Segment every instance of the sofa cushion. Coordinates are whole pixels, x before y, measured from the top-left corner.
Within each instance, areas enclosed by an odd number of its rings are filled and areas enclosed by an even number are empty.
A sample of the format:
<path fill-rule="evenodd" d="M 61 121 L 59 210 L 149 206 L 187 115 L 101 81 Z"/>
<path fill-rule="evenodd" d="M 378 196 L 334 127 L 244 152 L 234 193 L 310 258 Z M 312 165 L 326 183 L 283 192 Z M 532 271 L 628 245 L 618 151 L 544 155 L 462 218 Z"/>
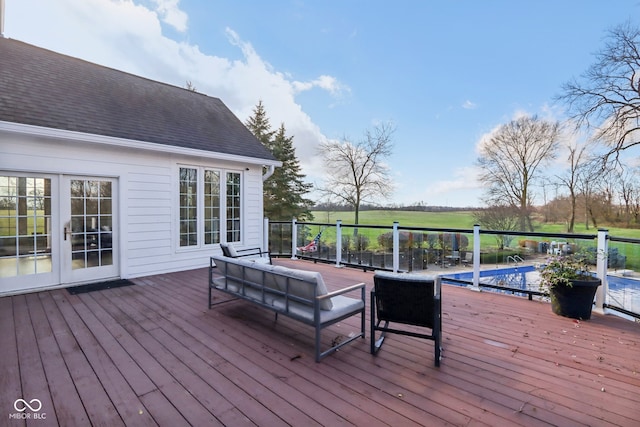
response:
<path fill-rule="evenodd" d="M 316 272 L 293 269 L 280 266 L 275 266 L 272 271 L 279 274 L 275 278 L 281 291 L 287 292 L 287 283 L 289 286 L 289 294 L 297 296 L 312 301 L 316 295 L 320 296 L 328 294 L 327 287 L 320 273 Z M 333 306 L 331 299 L 328 298 L 321 301 L 320 306 L 321 310 L 331 310 Z M 314 294 L 314 287 L 316 293 Z"/>
<path fill-rule="evenodd" d="M 264 287 L 271 290 L 280 291 L 273 274 L 270 274 L 274 266 L 268 264 L 256 263 L 250 260 L 238 258 L 232 258 L 221 256 L 213 256 L 214 261 L 220 273 L 235 281 L 245 281 L 254 288 L 259 288 L 264 285 Z"/>
<path fill-rule="evenodd" d="M 277 283 L 275 275 L 271 274 L 274 268 L 274 265 L 255 262 L 250 261 L 250 265 L 245 265 L 245 279 L 257 285 L 262 285 L 266 288 L 280 291 L 280 288 Z"/>
<path fill-rule="evenodd" d="M 219 277 L 213 280 L 213 284 L 217 289 L 228 292 L 241 295 L 248 299 L 271 306 L 274 305 L 274 301 L 278 298 L 274 293 L 268 292 L 262 292 L 262 289 L 253 287 L 244 282 L 240 282 L 224 277 Z"/>
<path fill-rule="evenodd" d="M 227 243 L 221 243 L 220 246 L 223 251 L 224 255 L 230 257 L 234 257 L 234 258 L 238 256 L 238 254 L 233 245 L 231 245 Z"/>
<path fill-rule="evenodd" d="M 216 277 L 212 282 L 214 286 L 218 289 L 224 290 L 236 293 L 238 293 L 240 289 L 240 282 L 224 277 Z"/>
<path fill-rule="evenodd" d="M 338 295 L 333 298 L 333 310 L 320 310 L 320 323 L 323 324 L 351 314 L 356 310 L 362 310 L 365 306 L 363 300 Z M 314 325 L 314 315 L 313 310 L 310 310 L 308 305 L 294 302 L 289 302 L 288 315 L 299 319 L 309 324 Z M 273 306 L 279 309 L 286 310 L 286 303 L 281 299 L 274 299 Z"/>
<path fill-rule="evenodd" d="M 243 265 L 246 263 L 241 260 L 225 257 L 222 258 L 224 259 L 216 260 L 216 264 L 220 270 L 220 273 L 225 275 L 233 279 L 238 280 L 243 280 Z"/>

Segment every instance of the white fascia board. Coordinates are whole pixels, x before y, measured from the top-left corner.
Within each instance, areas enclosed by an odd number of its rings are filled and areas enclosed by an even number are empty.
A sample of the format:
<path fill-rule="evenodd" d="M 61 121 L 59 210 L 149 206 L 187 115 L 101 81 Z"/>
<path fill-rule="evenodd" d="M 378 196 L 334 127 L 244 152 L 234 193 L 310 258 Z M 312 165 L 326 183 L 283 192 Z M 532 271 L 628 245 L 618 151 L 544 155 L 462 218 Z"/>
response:
<path fill-rule="evenodd" d="M 90 143 L 116 147 L 123 147 L 149 151 L 190 156 L 195 156 L 218 160 L 268 166 L 280 167 L 283 162 L 277 161 L 222 153 L 218 152 L 188 148 L 136 140 L 92 134 L 74 131 L 63 130 L 38 126 L 21 124 L 12 122 L 0 121 L 0 132 L 5 132 L 32 136 Z"/>

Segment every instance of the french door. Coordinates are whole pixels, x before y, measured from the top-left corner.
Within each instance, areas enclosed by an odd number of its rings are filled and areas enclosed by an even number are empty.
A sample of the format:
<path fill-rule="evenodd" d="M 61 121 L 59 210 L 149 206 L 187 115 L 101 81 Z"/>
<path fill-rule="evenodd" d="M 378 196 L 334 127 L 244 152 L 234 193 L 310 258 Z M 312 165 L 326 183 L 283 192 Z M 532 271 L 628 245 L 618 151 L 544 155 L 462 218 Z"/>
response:
<path fill-rule="evenodd" d="M 117 181 L 113 179 L 87 177 L 65 176 L 62 181 L 61 192 L 64 196 L 64 201 L 61 205 L 61 217 L 62 257 L 61 275 L 62 283 L 71 283 L 91 281 L 115 277 L 119 275 L 117 251 L 117 234 L 113 232 L 117 229 Z"/>
<path fill-rule="evenodd" d="M 7 292 L 17 292 L 67 284 L 96 281 L 119 276 L 118 251 L 117 180 L 107 178 L 34 174 L 22 174 L 0 171 L 0 294 Z"/>

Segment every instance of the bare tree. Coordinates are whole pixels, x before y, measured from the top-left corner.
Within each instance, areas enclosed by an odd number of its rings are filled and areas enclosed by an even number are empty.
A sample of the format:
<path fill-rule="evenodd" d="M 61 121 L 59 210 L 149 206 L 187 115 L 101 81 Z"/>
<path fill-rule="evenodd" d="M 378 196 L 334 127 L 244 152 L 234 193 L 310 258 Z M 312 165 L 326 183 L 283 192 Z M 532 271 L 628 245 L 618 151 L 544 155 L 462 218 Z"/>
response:
<path fill-rule="evenodd" d="M 570 117 L 575 120 L 579 127 L 584 126 L 594 130 L 594 139 L 602 141 L 608 145 L 609 151 L 602 157 L 606 162 L 613 154 L 618 161 L 620 152 L 640 143 L 640 29 L 628 23 L 616 27 L 609 31 L 607 44 L 596 56 L 596 60 L 579 79 L 575 79 L 563 85 L 563 94 L 558 98 L 568 104 Z"/>
<path fill-rule="evenodd" d="M 627 228 L 630 226 L 633 207 L 633 202 L 638 191 L 637 175 L 636 170 L 626 168 L 620 171 L 618 176 L 619 196 L 623 204 L 623 217 Z"/>
<path fill-rule="evenodd" d="M 597 228 L 599 208 L 601 204 L 601 198 L 599 197 L 600 177 L 605 174 L 607 170 L 602 167 L 602 161 L 596 157 L 590 157 L 589 161 L 583 163 L 580 172 L 577 177 L 577 188 L 583 200 L 585 213 L 585 227 L 588 231 L 590 222 Z"/>
<path fill-rule="evenodd" d="M 579 145 L 575 144 L 567 147 L 569 152 L 568 157 L 568 169 L 562 174 L 555 176 L 558 180 L 569 192 L 570 209 L 567 230 L 568 233 L 573 233 L 575 224 L 577 200 L 579 195 L 579 189 L 580 175 L 585 169 L 585 164 L 588 160 L 587 155 L 588 144 Z"/>
<path fill-rule="evenodd" d="M 193 92 L 197 92 L 197 88 L 194 86 L 190 80 L 187 80 L 185 85 L 185 89 L 186 89 Z"/>
<path fill-rule="evenodd" d="M 604 171 L 604 173 L 599 176 L 598 184 L 601 195 L 601 200 L 602 202 L 601 207 L 604 218 L 607 222 L 612 222 L 616 221 L 617 211 L 615 208 L 616 201 L 617 201 L 619 181 L 619 170 L 614 168 L 609 168 Z"/>
<path fill-rule="evenodd" d="M 560 123 L 540 120 L 537 116 L 523 116 L 500 127 L 489 139 L 484 141 L 480 148 L 480 154 L 477 162 L 481 169 L 480 180 L 486 185 L 489 205 L 502 205 L 506 204 L 518 208 L 520 212 L 520 224 L 521 230 L 533 230 L 529 212 L 532 205 L 532 194 L 529 192 L 536 177 L 539 166 L 555 158 L 558 148 L 560 133 Z"/>
<path fill-rule="evenodd" d="M 383 161 L 392 154 L 392 135 L 396 128 L 388 124 L 381 124 L 370 130 L 366 131 L 363 139 L 355 143 L 345 138 L 341 141 L 330 141 L 322 143 L 319 148 L 319 152 L 323 156 L 327 170 L 327 178 L 321 192 L 332 199 L 336 199 L 352 207 L 355 212 L 355 223 L 359 224 L 359 211 L 362 203 L 378 203 L 380 199 L 388 199 L 393 189 L 388 168 Z"/>
<path fill-rule="evenodd" d="M 495 230 L 516 231 L 518 228 L 520 213 L 518 209 L 507 205 L 494 205 L 473 213 L 474 221 L 479 224 L 482 225 L 483 229 Z M 494 235 L 499 249 L 501 250 L 510 244 L 513 237 L 508 235 Z"/>

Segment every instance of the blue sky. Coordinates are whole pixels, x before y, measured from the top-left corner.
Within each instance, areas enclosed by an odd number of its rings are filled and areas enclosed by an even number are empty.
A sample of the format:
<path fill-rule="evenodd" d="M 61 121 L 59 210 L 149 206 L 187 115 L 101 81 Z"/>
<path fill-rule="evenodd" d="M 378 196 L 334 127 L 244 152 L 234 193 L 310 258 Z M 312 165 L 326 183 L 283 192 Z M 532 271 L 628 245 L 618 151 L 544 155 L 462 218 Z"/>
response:
<path fill-rule="evenodd" d="M 522 114 L 534 114 L 553 120 L 564 120 L 563 106 L 553 103 L 564 82 L 583 73 L 594 60 L 593 54 L 604 46 L 605 31 L 628 21 L 640 26 L 640 0 L 543 0 L 379 1 L 227 0 L 6 0 L 4 36 L 181 87 L 189 79 L 200 92 L 221 98 L 243 122 L 261 99 L 275 129 L 283 122 L 296 147 L 297 154 L 310 183 L 321 184 L 325 172 L 315 148 L 323 141 L 345 137 L 356 140 L 379 122 L 392 122 L 395 126 L 393 155 L 388 162 L 396 189 L 393 198 L 378 203 L 479 206 L 482 194 L 475 166 L 478 144 L 499 126 Z M 563 157 L 548 169 L 562 168 Z"/>

